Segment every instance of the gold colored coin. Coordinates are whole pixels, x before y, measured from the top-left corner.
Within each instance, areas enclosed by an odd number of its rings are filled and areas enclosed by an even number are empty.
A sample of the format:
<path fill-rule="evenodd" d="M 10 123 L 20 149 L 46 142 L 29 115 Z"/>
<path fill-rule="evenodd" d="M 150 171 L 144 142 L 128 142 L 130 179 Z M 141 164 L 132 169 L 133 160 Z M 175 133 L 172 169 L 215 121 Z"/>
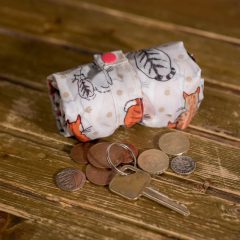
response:
<path fill-rule="evenodd" d="M 190 143 L 188 138 L 183 134 L 178 132 L 170 132 L 172 133 L 167 133 L 161 136 L 159 140 L 159 146 L 161 150 L 167 154 L 175 156 L 180 155 L 188 151 L 190 147 Z"/>
<path fill-rule="evenodd" d="M 167 170 L 167 169 L 169 165 L 169 158 L 164 152 L 157 149 L 150 149 L 141 153 L 138 158 L 138 166 L 143 170 L 151 174 L 160 174 Z"/>

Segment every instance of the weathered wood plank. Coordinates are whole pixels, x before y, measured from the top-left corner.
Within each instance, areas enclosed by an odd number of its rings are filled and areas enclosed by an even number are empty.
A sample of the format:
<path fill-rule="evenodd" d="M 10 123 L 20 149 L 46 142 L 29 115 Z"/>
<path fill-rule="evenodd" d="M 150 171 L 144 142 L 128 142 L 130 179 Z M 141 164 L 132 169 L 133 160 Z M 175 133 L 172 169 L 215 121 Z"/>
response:
<path fill-rule="evenodd" d="M 122 49 L 125 51 L 142 48 L 170 41 L 183 40 L 190 52 L 194 53 L 203 69 L 204 75 L 217 81 L 239 86 L 240 72 L 236 71 L 240 59 L 239 48 L 235 46 L 226 43 L 208 39 L 178 32 L 160 30 L 153 26 L 146 26 L 132 23 L 124 19 L 119 19 L 100 12 L 93 11 L 84 8 L 80 1 L 67 1 L 56 6 L 56 2 L 47 1 L 47 0 L 39 2 L 24 0 L 11 2 L 3 0 L 2 6 L 0 10 L 1 15 L 0 24 L 3 27 L 0 32 L 3 34 L 14 34 L 16 33 L 2 29 L 7 28 L 33 34 L 33 36 L 43 37 L 53 43 L 54 41 L 58 43 L 58 40 L 69 42 L 69 47 L 72 44 L 81 48 L 91 49 L 97 51 L 108 51 L 114 49 Z M 31 13 L 34 8 L 34 14 Z"/>
<path fill-rule="evenodd" d="M 9 238 L 22 233 L 24 237 L 19 236 L 17 239 L 87 239 L 126 239 L 131 236 L 132 239 L 170 239 L 163 233 L 162 235 L 160 232 L 156 233 L 150 230 L 142 229 L 140 227 L 133 225 L 129 226 L 126 222 L 120 221 L 113 216 L 100 214 L 96 211 L 92 211 L 81 207 L 82 206 L 73 206 L 67 202 L 65 203 L 52 196 L 52 200 L 47 199 L 48 197 L 44 194 L 41 196 L 33 196 L 34 192 L 29 192 L 24 189 L 15 190 L 6 188 L 0 183 L 0 191 L 1 197 L 0 204 L 0 208 L 25 218 L 29 220 L 4 233 Z M 32 221 L 35 224 L 32 226 Z"/>
<path fill-rule="evenodd" d="M 59 239 L 57 240 L 74 240 L 83 237 L 81 234 L 72 231 L 67 228 L 57 228 L 56 226 L 48 225 L 44 225 L 40 223 L 36 223 L 31 220 L 25 220 L 4 231 L 0 236 L 0 240 L 11 240 L 15 239 L 20 240 L 40 240 L 44 239 L 53 240 Z M 88 238 L 87 234 L 85 237 Z"/>
<path fill-rule="evenodd" d="M 110 8 L 119 10 L 123 12 L 128 12 L 162 21 L 170 22 L 179 25 L 189 26 L 195 28 L 223 34 L 236 37 L 240 37 L 240 33 L 238 24 L 239 8 L 239 2 L 234 0 L 220 0 L 222 1 L 217 0 L 209 1 L 205 0 L 200 2 L 194 2 L 194 4 L 191 0 L 177 1 L 172 1 L 164 0 L 160 2 L 155 0 L 148 1 L 144 0 L 137 1 L 130 1 L 130 2 L 126 0 L 120 1 L 107 0 L 103 1 L 97 0 L 91 0 L 86 2 L 93 3 Z"/>
<path fill-rule="evenodd" d="M 236 202 L 227 201 L 199 191 L 194 185 L 186 184 L 179 179 L 173 183 L 170 176 L 163 179 L 159 178 L 153 182 L 154 187 L 173 198 L 177 199 L 187 205 L 191 212 L 190 217 L 184 217 L 156 204 L 144 198 L 136 202 L 130 202 L 109 192 L 107 188 L 101 187 L 88 183 L 80 191 L 67 194 L 55 187 L 52 178 L 59 169 L 77 165 L 69 159 L 68 154 L 65 152 L 41 146 L 28 141 L 10 136 L 6 134 L 1 134 L 2 141 L 1 142 L 1 159 L 0 178 L 1 192 L 0 208 L 4 208 L 11 213 L 46 224 L 64 228 L 68 227 L 77 234 L 86 234 L 86 236 L 95 237 L 107 236 L 112 237 L 117 235 L 119 239 L 124 239 L 124 237 L 133 235 L 133 239 L 156 239 L 158 233 L 183 239 L 218 239 L 221 235 L 221 239 L 236 239 L 239 234 L 239 229 L 238 225 L 240 218 L 239 211 L 239 200 Z"/>

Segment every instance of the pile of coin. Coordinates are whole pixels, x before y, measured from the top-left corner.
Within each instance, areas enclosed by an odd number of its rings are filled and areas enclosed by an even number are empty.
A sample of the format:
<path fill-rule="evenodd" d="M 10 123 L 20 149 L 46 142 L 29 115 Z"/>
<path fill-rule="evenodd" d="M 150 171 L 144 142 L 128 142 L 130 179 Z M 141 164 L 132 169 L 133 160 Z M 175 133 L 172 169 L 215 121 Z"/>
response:
<path fill-rule="evenodd" d="M 81 164 L 86 165 L 85 173 L 77 168 L 67 168 L 62 170 L 56 174 L 55 178 L 55 182 L 57 186 L 61 189 L 65 191 L 75 191 L 79 189 L 85 184 L 86 178 L 91 182 L 97 185 L 105 186 L 109 184 L 113 177 L 116 173 L 109 164 L 107 160 L 107 149 L 112 142 L 101 142 L 96 144 L 92 143 L 80 143 L 74 146 L 71 150 L 70 157 L 77 163 Z M 125 164 L 131 164 L 133 159 L 129 151 L 115 144 L 111 149 L 110 158 L 115 167 L 119 166 L 119 167 Z M 132 151 L 136 158 L 138 155 L 138 149 L 132 144 L 126 144 Z"/>
<path fill-rule="evenodd" d="M 56 174 L 55 181 L 56 185 L 62 190 L 67 191 L 75 191 L 83 187 L 87 179 L 94 184 L 104 186 L 108 185 L 110 191 L 128 200 L 136 200 L 144 196 L 187 217 L 190 213 L 187 207 L 175 200 L 171 199 L 165 195 L 151 187 L 151 175 L 158 175 L 163 173 L 169 168 L 169 161 L 172 170 L 179 174 L 188 175 L 194 171 L 196 164 L 191 157 L 181 155 L 189 150 L 190 143 L 187 137 L 181 133 L 173 132 L 162 135 L 159 140 L 159 149 L 150 149 L 143 151 L 138 157 L 138 150 L 133 144 L 129 144 L 105 142 L 101 142 L 96 144 L 90 143 L 81 143 L 74 146 L 71 151 L 70 155 L 73 160 L 77 163 L 86 165 L 85 169 L 85 173 L 77 168 L 66 168 Z M 169 157 L 173 157 L 170 163 Z"/>
<path fill-rule="evenodd" d="M 193 172 L 196 167 L 196 163 L 191 157 L 182 155 L 189 150 L 190 146 L 189 139 L 183 133 L 177 132 L 170 132 L 172 133 L 167 133 L 161 136 L 159 140 L 159 149 L 149 149 L 143 152 L 138 156 L 139 150 L 132 144 L 113 144 L 110 142 L 101 142 L 96 144 L 92 143 L 80 143 L 74 146 L 71 150 L 70 157 L 77 163 L 86 165 L 85 169 L 85 173 L 77 168 L 66 168 L 55 175 L 55 184 L 61 189 L 67 191 L 76 191 L 82 187 L 87 179 L 94 184 L 103 186 L 108 185 L 116 173 L 116 168 L 126 164 L 132 164 L 134 155 L 137 159 L 137 163 L 138 167 L 152 175 L 158 175 L 163 173 L 168 169 L 169 165 L 174 172 L 183 175 L 187 175 Z M 112 144 L 109 156 L 113 165 L 111 166 L 107 158 L 107 151 L 110 145 Z M 120 145 L 127 146 L 131 151 L 131 152 L 122 146 Z M 171 161 L 168 159 L 172 158 Z"/>
<path fill-rule="evenodd" d="M 172 158 L 170 165 L 171 169 L 176 173 L 184 175 L 188 175 L 194 171 L 196 167 L 196 163 L 191 157 L 182 155 L 187 152 L 190 148 L 190 144 L 189 140 L 183 133 L 177 132 L 170 132 L 172 133 L 167 133 L 161 136 L 159 140 L 159 147 L 162 151 L 155 149 L 150 149 L 143 152 L 139 155 L 138 160 L 138 166 L 143 170 L 151 174 L 155 175 L 160 174 L 164 172 L 168 169 L 169 163 L 169 157 Z"/>

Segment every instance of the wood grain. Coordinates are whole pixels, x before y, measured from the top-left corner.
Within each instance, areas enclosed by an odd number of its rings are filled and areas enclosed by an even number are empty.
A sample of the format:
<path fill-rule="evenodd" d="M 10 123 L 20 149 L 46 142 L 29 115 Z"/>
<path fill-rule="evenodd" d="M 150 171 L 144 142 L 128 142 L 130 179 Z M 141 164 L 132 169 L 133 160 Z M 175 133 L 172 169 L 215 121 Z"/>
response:
<path fill-rule="evenodd" d="M 34 240 L 41 240 L 44 238 L 43 237 L 49 240 L 56 240 L 56 238 L 60 240 L 77 239 L 78 239 L 84 236 L 83 235 L 76 231 L 72 231 L 65 227 L 67 226 L 61 227 L 57 227 L 57 226 L 39 223 L 34 222 L 34 220 L 26 220 L 17 224 L 3 232 L 0 239 L 5 240 L 10 240 L 14 239 L 21 240 L 25 240 L 29 239 Z M 89 236 L 86 235 L 86 240 Z"/>
<path fill-rule="evenodd" d="M 4 187 L 0 182 L 0 192 L 2 199 L 1 198 L 0 208 L 3 208 L 12 213 L 23 217 L 27 220 L 16 226 L 5 233 L 6 239 L 13 239 L 14 235 L 18 237 L 17 239 L 88 239 L 117 239 L 125 239 L 130 236 L 134 239 L 170 239 L 165 234 L 157 233 L 133 225 L 129 226 L 125 223 L 113 217 L 97 213 L 99 212 L 90 211 L 78 206 L 75 207 L 68 203 L 61 202 L 56 199 L 48 200 L 51 199 L 43 194 L 40 198 L 39 196 L 34 196 L 34 192 L 30 192 L 22 190 L 18 191 L 19 190 Z"/>
<path fill-rule="evenodd" d="M 148 239 L 152 240 L 159 239 L 229 239 L 238 240 L 240 233 L 239 227 L 240 217 L 240 168 L 238 163 L 240 154 L 240 85 L 239 81 L 240 43 L 240 33 L 238 24 L 239 4 L 236 0 L 218 0 L 195 2 L 184 0 L 180 2 L 163 0 L 161 2 L 153 0 L 126 1 L 98 0 L 83 1 L 79 0 L 17 0 L 13 1 L 1 0 L 0 37 L 1 46 L 0 57 L 0 209 L 8 212 L 8 224 L 0 233 L 0 240 L 15 239 L 25 240 L 56 239 Z M 194 173 L 186 177 L 175 174 L 169 169 L 165 174 L 155 177 L 151 184 L 155 188 L 172 198 L 184 203 L 192 214 L 188 217 L 184 217 L 144 198 L 136 202 L 130 202 L 113 194 L 105 187 L 100 187 L 87 182 L 82 189 L 74 193 L 67 193 L 60 190 L 55 186 L 53 177 L 60 169 L 73 166 L 84 170 L 84 166 L 74 163 L 69 156 L 71 148 L 77 141 L 71 138 L 64 138 L 58 133 L 47 92 L 46 76 L 54 72 L 61 71 L 91 61 L 93 53 L 118 49 L 128 51 L 148 47 L 167 42 L 183 40 L 189 52 L 193 52 L 203 70 L 205 80 L 205 98 L 199 112 L 185 133 L 190 139 L 191 147 L 188 153 L 197 162 L 197 168 Z M 112 136 L 102 140 L 130 142 L 134 144 L 142 151 L 149 148 L 157 148 L 160 135 L 171 130 L 148 128 L 138 125 L 130 129 L 119 128 Z"/>
<path fill-rule="evenodd" d="M 87 183 L 84 188 L 77 192 L 67 194 L 56 188 L 52 179 L 56 172 L 65 167 L 81 167 L 70 160 L 66 152 L 44 147 L 34 143 L 5 134 L 0 136 L 5 140 L 1 143 L 1 167 L 0 171 L 1 199 L 0 208 L 5 208 L 10 212 L 43 224 L 52 225 L 64 228 L 68 227 L 77 234 L 81 233 L 89 237 L 98 236 L 100 240 L 104 236 L 113 237 L 117 232 L 119 240 L 134 233 L 134 238 L 156 239 L 158 233 L 183 239 L 202 239 L 207 237 L 216 239 L 219 235 L 223 239 L 236 239 L 239 233 L 238 223 L 240 219 L 238 210 L 240 201 L 234 202 L 225 200 L 202 192 L 197 189 L 195 185 L 186 185 L 183 181 L 179 180 L 173 184 L 172 180 L 166 177 L 163 179 L 159 178 L 152 183 L 155 188 L 187 205 L 191 212 L 190 216 L 186 218 L 154 203 L 144 198 L 134 203 L 125 200 L 109 192 L 106 188 Z M 201 226 L 202 231 L 199 231 L 197 225 Z M 130 224 L 131 228 L 125 228 Z M 84 222 L 79 220 L 84 218 Z M 103 229 L 101 226 L 107 226 Z"/>
<path fill-rule="evenodd" d="M 120 1 L 108 0 L 103 1 L 97 0 L 91 0 L 86 3 L 92 3 L 103 6 L 109 8 L 120 10 L 122 12 L 133 13 L 139 16 L 143 16 L 162 21 L 174 23 L 178 26 L 180 25 L 187 26 L 191 27 L 195 29 L 202 29 L 210 32 L 214 32 L 235 37 L 240 37 L 240 33 L 238 24 L 239 18 L 239 2 L 235 0 L 215 0 L 209 1 L 205 0 L 198 2 L 192 2 L 191 0 L 175 1 L 164 0 L 160 1 L 154 0 L 148 1 L 144 0 L 136 1 L 130 1 L 124 0 Z"/>
<path fill-rule="evenodd" d="M 40 40 L 44 40 L 54 44 L 67 47 L 69 42 L 69 48 L 88 49 L 94 51 L 107 51 L 115 49 L 122 49 L 126 51 L 139 49 L 161 44 L 162 43 L 182 40 L 185 44 L 188 50 L 194 54 L 203 70 L 204 77 L 212 79 L 216 81 L 239 86 L 240 72 L 236 71 L 240 59 L 239 48 L 234 45 L 201 37 L 191 35 L 176 31 L 161 30 L 153 26 L 145 26 L 141 24 L 132 23 L 124 19 L 118 19 L 101 12 L 91 11 L 91 9 L 85 9 L 81 3 L 77 1 L 64 1 L 56 6 L 55 2 L 45 0 L 40 2 L 26 0 L 10 2 L 6 0 L 2 0 L 2 6 L 0 10 L 2 17 L 0 20 L 0 33 L 4 34 L 15 35 L 21 37 L 29 38 L 35 41 Z"/>

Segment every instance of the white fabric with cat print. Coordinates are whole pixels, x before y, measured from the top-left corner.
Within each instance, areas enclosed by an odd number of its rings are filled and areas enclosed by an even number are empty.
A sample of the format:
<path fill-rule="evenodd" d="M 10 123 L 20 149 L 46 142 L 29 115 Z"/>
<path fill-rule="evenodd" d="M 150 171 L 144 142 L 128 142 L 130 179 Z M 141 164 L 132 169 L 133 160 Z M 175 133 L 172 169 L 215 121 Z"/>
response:
<path fill-rule="evenodd" d="M 201 70 L 194 60 L 187 52 L 182 42 L 175 42 L 144 50 L 123 54 L 121 50 L 107 53 L 94 55 L 94 62 L 63 72 L 53 74 L 48 77 L 48 80 L 52 103 L 59 129 L 64 136 L 75 136 L 81 141 L 87 141 L 111 135 L 118 127 L 122 125 L 130 127 L 137 123 L 152 127 L 167 127 L 183 129 L 187 127 L 195 114 L 203 98 L 203 89 L 204 81 L 201 77 Z"/>
<path fill-rule="evenodd" d="M 73 124 L 78 124 L 80 134 L 85 138 L 90 140 L 108 136 L 112 134 L 120 125 L 126 125 L 126 114 L 131 107 L 137 105 L 137 100 L 142 98 L 141 85 L 136 73 L 121 50 L 103 55 L 94 55 L 95 61 L 90 64 L 83 65 L 71 70 L 50 75 L 48 78 L 51 87 L 56 89 L 55 95 L 51 95 L 52 102 L 56 111 L 56 104 L 55 100 L 60 97 L 58 112 L 57 116 L 58 120 L 58 126 L 64 136 L 71 136 L 75 135 Z"/>
<path fill-rule="evenodd" d="M 203 98 L 203 89 L 204 81 L 201 77 L 201 70 L 192 58 L 187 52 L 182 42 L 175 42 L 148 49 L 137 51 L 139 52 L 129 53 L 127 56 L 130 62 L 136 70 L 142 86 L 144 111 L 142 122 L 142 124 L 152 127 L 166 127 L 171 123 L 175 123 L 178 117 L 183 113 L 187 111 L 196 111 Z M 184 93 L 188 94 L 190 96 L 184 98 Z M 197 99 L 197 103 L 193 102 Z"/>

